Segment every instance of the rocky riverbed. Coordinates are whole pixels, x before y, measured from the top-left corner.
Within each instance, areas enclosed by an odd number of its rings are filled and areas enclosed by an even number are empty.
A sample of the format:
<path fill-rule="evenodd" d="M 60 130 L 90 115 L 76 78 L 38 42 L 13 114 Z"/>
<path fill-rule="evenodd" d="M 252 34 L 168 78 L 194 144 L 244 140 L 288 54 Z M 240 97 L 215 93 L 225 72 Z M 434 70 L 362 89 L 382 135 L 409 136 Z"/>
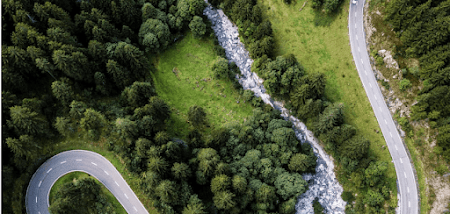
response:
<path fill-rule="evenodd" d="M 281 111 L 281 117 L 294 123 L 293 128 L 295 130 L 297 138 L 303 143 L 310 143 L 313 147 L 315 155 L 318 157 L 316 169 L 316 174 L 307 173 L 302 175 L 305 180 L 309 182 L 309 189 L 299 197 L 296 209 L 298 214 L 307 214 L 314 213 L 312 205 L 314 198 L 319 197 L 319 202 L 325 209 L 326 213 L 330 213 L 337 214 L 344 213 L 346 202 L 342 200 L 341 196 L 343 189 L 338 182 L 334 173 L 334 165 L 331 157 L 325 153 L 323 149 L 318 143 L 318 141 L 302 122 L 289 114 L 288 110 L 284 108 L 282 103 L 273 100 L 266 92 L 263 85 L 263 80 L 250 70 L 253 61 L 249 56 L 248 52 L 240 41 L 237 27 L 229 20 L 222 10 L 218 10 L 209 5 L 203 12 L 212 23 L 212 27 L 218 39 L 220 44 L 225 50 L 228 60 L 235 63 L 240 69 L 242 74 L 238 79 L 244 89 L 248 89 L 253 91 L 255 95 L 262 98 L 264 102 Z"/>

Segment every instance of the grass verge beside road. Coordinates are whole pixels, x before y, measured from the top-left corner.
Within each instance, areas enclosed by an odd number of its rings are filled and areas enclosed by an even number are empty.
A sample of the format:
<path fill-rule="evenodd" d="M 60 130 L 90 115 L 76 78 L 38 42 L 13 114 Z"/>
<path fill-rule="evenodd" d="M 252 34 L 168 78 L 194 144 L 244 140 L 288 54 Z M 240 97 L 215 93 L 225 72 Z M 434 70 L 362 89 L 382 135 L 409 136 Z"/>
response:
<path fill-rule="evenodd" d="M 334 102 L 342 102 L 345 106 L 345 119 L 347 123 L 356 127 L 359 134 L 363 135 L 371 141 L 371 154 L 375 155 L 377 159 L 388 163 L 387 180 L 392 191 L 390 205 L 397 206 L 396 174 L 392 160 L 383 137 L 380 131 L 379 126 L 362 85 L 351 54 L 348 33 L 348 0 L 344 1 L 336 13 L 328 16 L 312 9 L 309 1 L 303 10 L 299 11 L 305 1 L 303 0 L 293 2 L 289 5 L 280 0 L 261 0 L 257 2 L 262 8 L 264 18 L 271 21 L 276 45 L 275 55 L 294 54 L 298 60 L 305 68 L 307 73 L 320 72 L 325 73 L 327 78 L 326 95 L 328 99 Z M 352 182 L 339 176 L 338 171 L 338 177 L 345 190 L 352 190 Z"/>
<path fill-rule="evenodd" d="M 224 124 L 231 122 L 237 122 L 242 123 L 244 119 L 252 114 L 253 108 L 250 103 L 244 101 L 238 90 L 234 89 L 230 80 L 214 80 L 211 67 L 218 56 L 213 49 L 214 45 L 213 40 L 209 38 L 195 39 L 189 31 L 185 37 L 163 53 L 155 61 L 157 71 L 152 76 L 158 96 L 166 101 L 172 109 L 172 114 L 167 126 L 171 127 L 168 131 L 171 136 L 176 136 L 182 138 L 188 134 L 189 126 L 187 114 L 190 106 L 197 105 L 203 107 L 207 115 L 212 130 L 215 127 L 220 127 Z"/>
<path fill-rule="evenodd" d="M 113 152 L 107 149 L 106 139 L 104 137 L 100 137 L 100 140 L 96 141 L 87 140 L 82 137 L 75 137 L 78 136 L 84 136 L 84 132 L 80 131 L 73 136 L 69 138 L 64 139 L 54 144 L 46 146 L 45 151 L 52 151 L 47 154 L 53 155 L 52 156 L 64 151 L 73 150 L 87 150 L 92 151 L 98 153 L 103 156 L 110 161 L 119 172 L 150 214 L 156 214 L 156 211 L 152 205 L 152 201 L 148 199 L 148 198 L 142 189 L 139 184 L 139 178 L 133 175 L 128 171 L 124 162 L 121 157 Z"/>

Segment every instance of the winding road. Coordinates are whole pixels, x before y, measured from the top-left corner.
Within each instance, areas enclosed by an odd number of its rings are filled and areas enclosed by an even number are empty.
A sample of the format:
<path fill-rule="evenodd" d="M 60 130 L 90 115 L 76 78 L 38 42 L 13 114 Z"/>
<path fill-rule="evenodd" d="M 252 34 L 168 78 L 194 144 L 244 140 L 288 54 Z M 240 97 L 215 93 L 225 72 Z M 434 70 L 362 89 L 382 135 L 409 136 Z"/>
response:
<path fill-rule="evenodd" d="M 68 173 L 76 171 L 86 172 L 101 182 L 117 199 L 125 209 L 127 213 L 131 213 L 148 214 L 148 212 L 128 185 L 121 175 L 111 163 L 105 158 L 99 154 L 94 152 L 82 150 L 69 150 L 71 151 L 62 152 L 54 156 L 41 165 L 32 178 L 27 189 L 26 196 L 26 210 L 28 214 L 49 214 L 48 208 L 49 206 L 49 194 L 52 186 L 60 177 Z"/>
<path fill-rule="evenodd" d="M 361 80 L 383 134 L 396 169 L 399 197 L 399 205 L 400 213 L 407 214 L 417 214 L 419 209 L 418 192 L 416 182 L 411 163 L 388 108 L 372 71 L 365 42 L 365 35 L 363 25 L 363 16 L 364 0 L 358 0 L 356 4 L 350 3 L 349 18 L 349 34 L 352 54 Z M 26 209 L 28 214 L 48 214 L 49 200 L 49 193 L 52 186 L 61 176 L 74 171 L 80 171 L 85 172 L 98 179 L 117 199 L 122 205 L 128 213 L 137 213 L 148 214 L 148 212 L 114 166 L 104 157 L 94 152 L 82 150 L 72 150 L 57 154 L 42 164 L 32 177 L 26 192 Z"/>
<path fill-rule="evenodd" d="M 365 36 L 363 22 L 363 12 L 365 0 L 359 0 L 354 4 L 351 0 L 349 14 L 349 34 L 352 54 L 361 80 L 374 112 L 386 142 L 394 164 L 397 176 L 397 181 L 399 196 L 399 213 L 408 214 L 415 214 L 419 212 L 418 193 L 415 176 L 413 170 L 411 161 L 407 153 L 401 138 L 397 130 L 389 110 L 385 102 L 382 94 L 371 67 L 365 41 Z"/>

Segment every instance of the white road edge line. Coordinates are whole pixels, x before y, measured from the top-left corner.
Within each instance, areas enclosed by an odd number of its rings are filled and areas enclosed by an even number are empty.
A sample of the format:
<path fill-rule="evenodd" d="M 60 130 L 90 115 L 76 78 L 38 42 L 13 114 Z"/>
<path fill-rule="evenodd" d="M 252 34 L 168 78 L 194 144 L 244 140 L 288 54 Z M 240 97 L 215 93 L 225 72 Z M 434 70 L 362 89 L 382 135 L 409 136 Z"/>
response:
<path fill-rule="evenodd" d="M 82 159 L 76 159 L 76 161 L 82 161 Z"/>
<path fill-rule="evenodd" d="M 47 172 L 47 175 L 52 169 L 51 167 Z"/>
<path fill-rule="evenodd" d="M 42 183 L 42 180 L 41 180 L 38 185 L 38 187 L 40 187 Z"/>
<path fill-rule="evenodd" d="M 59 163 L 62 164 L 66 163 L 66 161 L 62 161 L 62 162 Z"/>
<path fill-rule="evenodd" d="M 127 199 L 128 199 L 128 196 L 125 194 L 124 194 Z"/>
<path fill-rule="evenodd" d="M 105 174 L 109 175 L 107 171 L 104 170 Z"/>
<path fill-rule="evenodd" d="M 97 164 L 93 162 L 90 162 L 94 165 L 97 166 Z"/>
<path fill-rule="evenodd" d="M 115 183 L 118 187 L 120 185 L 115 181 Z"/>

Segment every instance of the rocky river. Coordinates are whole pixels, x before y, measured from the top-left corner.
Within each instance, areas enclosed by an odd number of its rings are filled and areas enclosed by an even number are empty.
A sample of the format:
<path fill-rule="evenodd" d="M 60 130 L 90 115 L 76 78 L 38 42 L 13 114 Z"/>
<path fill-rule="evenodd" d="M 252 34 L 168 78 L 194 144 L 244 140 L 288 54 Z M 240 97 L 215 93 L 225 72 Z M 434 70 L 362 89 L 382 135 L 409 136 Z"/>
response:
<path fill-rule="evenodd" d="M 250 70 L 253 61 L 249 56 L 249 54 L 240 40 L 237 28 L 220 9 L 218 10 L 209 5 L 203 12 L 212 23 L 212 27 L 218 39 L 220 44 L 225 50 L 228 60 L 235 63 L 240 69 L 242 74 L 238 79 L 244 89 L 252 90 L 256 96 L 261 97 L 265 103 L 269 104 L 282 112 L 281 116 L 285 119 L 291 121 L 297 137 L 303 143 L 310 143 L 313 147 L 315 155 L 319 158 L 317 159 L 316 174 L 305 173 L 301 176 L 309 183 L 309 189 L 299 197 L 296 206 L 297 214 L 313 214 L 314 212 L 312 205 L 314 199 L 318 196 L 320 204 L 325 208 L 326 213 L 333 214 L 337 214 L 344 213 L 346 202 L 342 200 L 341 196 L 343 189 L 337 180 L 334 171 L 334 165 L 331 158 L 318 143 L 312 132 L 308 130 L 304 123 L 289 114 L 288 110 L 284 108 L 282 103 L 273 100 L 266 92 L 263 85 L 263 80 Z"/>

